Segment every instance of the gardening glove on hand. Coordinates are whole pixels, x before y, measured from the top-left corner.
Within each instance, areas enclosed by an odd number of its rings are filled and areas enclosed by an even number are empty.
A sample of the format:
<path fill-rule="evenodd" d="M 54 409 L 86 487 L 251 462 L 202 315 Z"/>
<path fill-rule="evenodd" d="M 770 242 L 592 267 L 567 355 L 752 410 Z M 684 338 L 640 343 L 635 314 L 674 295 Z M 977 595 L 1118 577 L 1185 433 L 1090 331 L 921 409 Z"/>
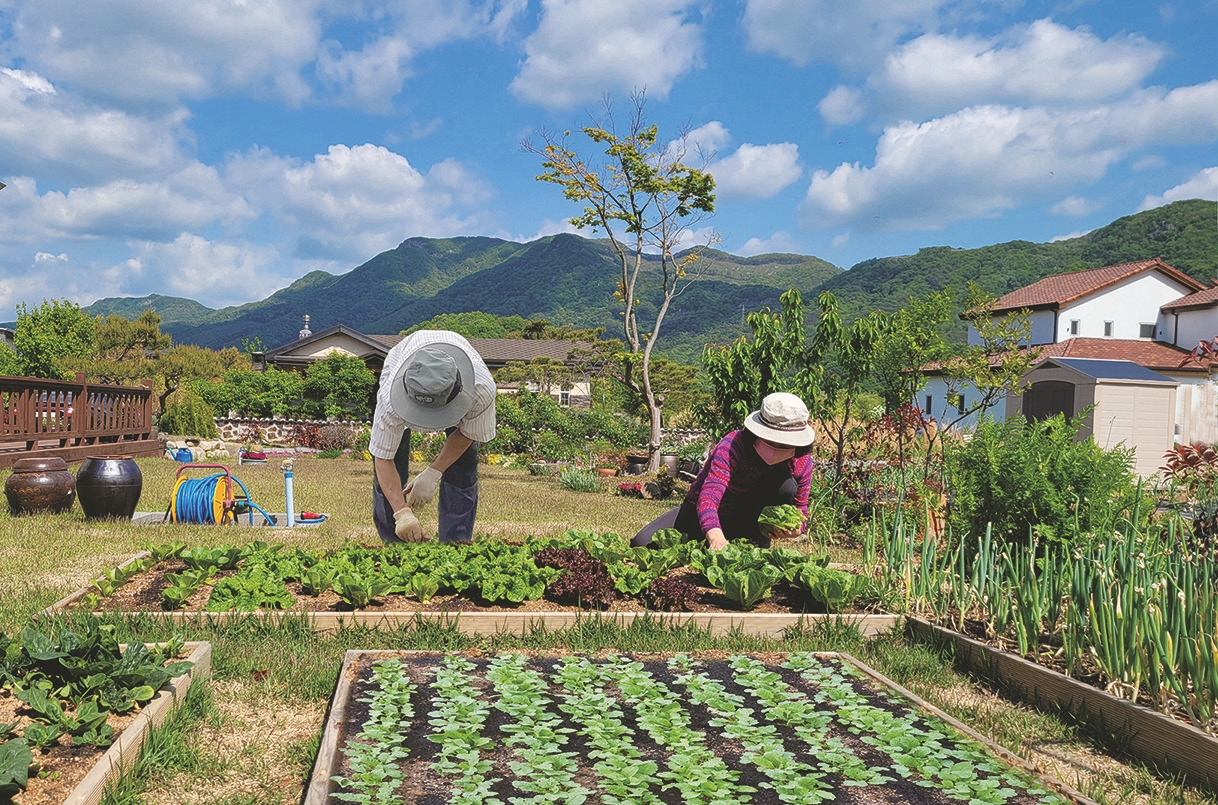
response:
<path fill-rule="evenodd" d="M 394 511 L 395 533 L 398 538 L 406 542 L 421 542 L 425 539 L 421 524 L 409 506 Z"/>
<path fill-rule="evenodd" d="M 442 476 L 441 472 L 429 466 L 420 473 L 404 490 L 407 494 L 407 507 L 414 508 L 429 503 L 434 497 Z"/>

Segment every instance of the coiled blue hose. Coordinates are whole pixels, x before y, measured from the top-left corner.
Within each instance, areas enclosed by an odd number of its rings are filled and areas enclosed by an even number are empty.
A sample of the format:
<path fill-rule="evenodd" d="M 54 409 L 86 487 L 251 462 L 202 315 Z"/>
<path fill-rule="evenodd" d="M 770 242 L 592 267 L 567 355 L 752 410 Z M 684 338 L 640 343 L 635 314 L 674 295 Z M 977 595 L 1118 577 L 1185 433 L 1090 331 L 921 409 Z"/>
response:
<path fill-rule="evenodd" d="M 224 473 L 218 473 L 201 479 L 183 479 L 179 482 L 173 508 L 175 521 L 190 524 L 215 524 L 215 503 L 218 485 L 227 477 Z M 248 490 L 237 477 L 231 478 L 242 490 L 250 508 L 249 523 L 253 526 L 253 510 L 259 511 L 268 525 L 274 525 L 274 520 L 250 499 Z"/>

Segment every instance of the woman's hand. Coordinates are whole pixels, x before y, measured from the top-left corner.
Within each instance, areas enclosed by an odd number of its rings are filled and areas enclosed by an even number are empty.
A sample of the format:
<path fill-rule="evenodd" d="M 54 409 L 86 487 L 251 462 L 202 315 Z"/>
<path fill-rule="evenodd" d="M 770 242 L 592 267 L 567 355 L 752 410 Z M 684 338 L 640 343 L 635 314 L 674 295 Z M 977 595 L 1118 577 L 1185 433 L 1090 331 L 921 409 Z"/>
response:
<path fill-rule="evenodd" d="M 706 537 L 710 550 L 715 551 L 722 550 L 728 543 L 721 528 L 712 528 L 707 532 Z"/>

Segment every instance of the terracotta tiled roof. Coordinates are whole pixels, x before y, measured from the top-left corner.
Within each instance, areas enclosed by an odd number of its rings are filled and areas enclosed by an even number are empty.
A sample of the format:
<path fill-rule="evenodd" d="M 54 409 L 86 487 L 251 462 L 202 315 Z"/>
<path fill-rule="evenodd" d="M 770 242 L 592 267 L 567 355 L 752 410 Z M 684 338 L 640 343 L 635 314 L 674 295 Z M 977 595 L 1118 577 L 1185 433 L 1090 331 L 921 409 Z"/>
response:
<path fill-rule="evenodd" d="M 1180 310 L 1194 308 L 1203 308 L 1213 306 L 1218 303 L 1218 286 L 1212 286 L 1172 301 L 1162 306 L 1161 310 Z"/>
<path fill-rule="evenodd" d="M 1190 361 L 1181 367 L 1181 363 L 1189 356 L 1189 350 L 1156 341 L 1073 337 L 1061 342 L 1035 346 L 1040 355 L 1034 365 L 1050 357 L 1116 360 L 1125 360 L 1153 370 L 1177 373 L 1196 373 L 1207 374 L 1218 369 L 1218 364 Z M 937 361 L 923 365 L 922 371 L 932 375 L 940 372 L 942 364 Z M 991 357 L 992 366 L 1002 365 L 1003 355 Z"/>
<path fill-rule="evenodd" d="M 1061 342 L 1039 346 L 1041 359 L 1052 357 L 1127 360 L 1153 370 L 1180 372 L 1208 372 L 1208 364 L 1189 363 L 1183 367 L 1179 365 L 1189 356 L 1189 351 L 1169 344 L 1155 341 L 1073 337 Z"/>
<path fill-rule="evenodd" d="M 1158 258 L 1050 276 L 1004 295 L 995 301 L 994 313 L 1024 309 L 1055 309 L 1064 304 L 1089 295 L 1124 280 L 1150 270 L 1157 270 L 1194 291 L 1202 291 L 1206 286 L 1182 272 L 1168 265 Z"/>
<path fill-rule="evenodd" d="M 547 357 L 564 362 L 577 343 L 569 340 L 538 340 L 491 338 L 470 338 L 470 343 L 490 368 L 494 369 L 511 361 L 528 362 L 539 357 Z M 404 336 L 374 334 L 366 337 L 384 345 L 387 352 L 403 340 Z"/>

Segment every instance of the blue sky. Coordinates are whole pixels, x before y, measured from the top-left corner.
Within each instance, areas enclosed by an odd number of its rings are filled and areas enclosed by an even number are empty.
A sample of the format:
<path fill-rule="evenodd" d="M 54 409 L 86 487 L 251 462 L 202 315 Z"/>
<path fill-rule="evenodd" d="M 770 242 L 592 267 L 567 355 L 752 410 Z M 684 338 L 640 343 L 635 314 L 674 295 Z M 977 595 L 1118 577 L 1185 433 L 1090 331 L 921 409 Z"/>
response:
<path fill-rule="evenodd" d="M 1183 198 L 1218 199 L 1218 0 L 1038 2 L 923 0 L 226 0 L 0 0 L 0 182 L 0 320 L 12 318 L 15 304 L 59 297 L 85 305 L 104 296 L 182 295 L 215 307 L 262 299 L 313 269 L 342 273 L 411 236 L 487 235 L 523 241 L 565 230 L 576 210 L 554 186 L 534 181 L 540 165 L 519 143 L 537 129 L 577 130 L 612 97 L 619 122 L 626 122 L 631 90 L 646 88 L 647 114 L 667 139 L 685 129 L 707 156 L 718 185 L 717 214 L 690 233 L 691 243 L 717 232 L 721 248 L 744 256 L 773 251 L 812 254 L 842 266 L 934 245 L 971 247 L 1017 239 L 1040 241 L 1080 234 L 1122 216 Z"/>

